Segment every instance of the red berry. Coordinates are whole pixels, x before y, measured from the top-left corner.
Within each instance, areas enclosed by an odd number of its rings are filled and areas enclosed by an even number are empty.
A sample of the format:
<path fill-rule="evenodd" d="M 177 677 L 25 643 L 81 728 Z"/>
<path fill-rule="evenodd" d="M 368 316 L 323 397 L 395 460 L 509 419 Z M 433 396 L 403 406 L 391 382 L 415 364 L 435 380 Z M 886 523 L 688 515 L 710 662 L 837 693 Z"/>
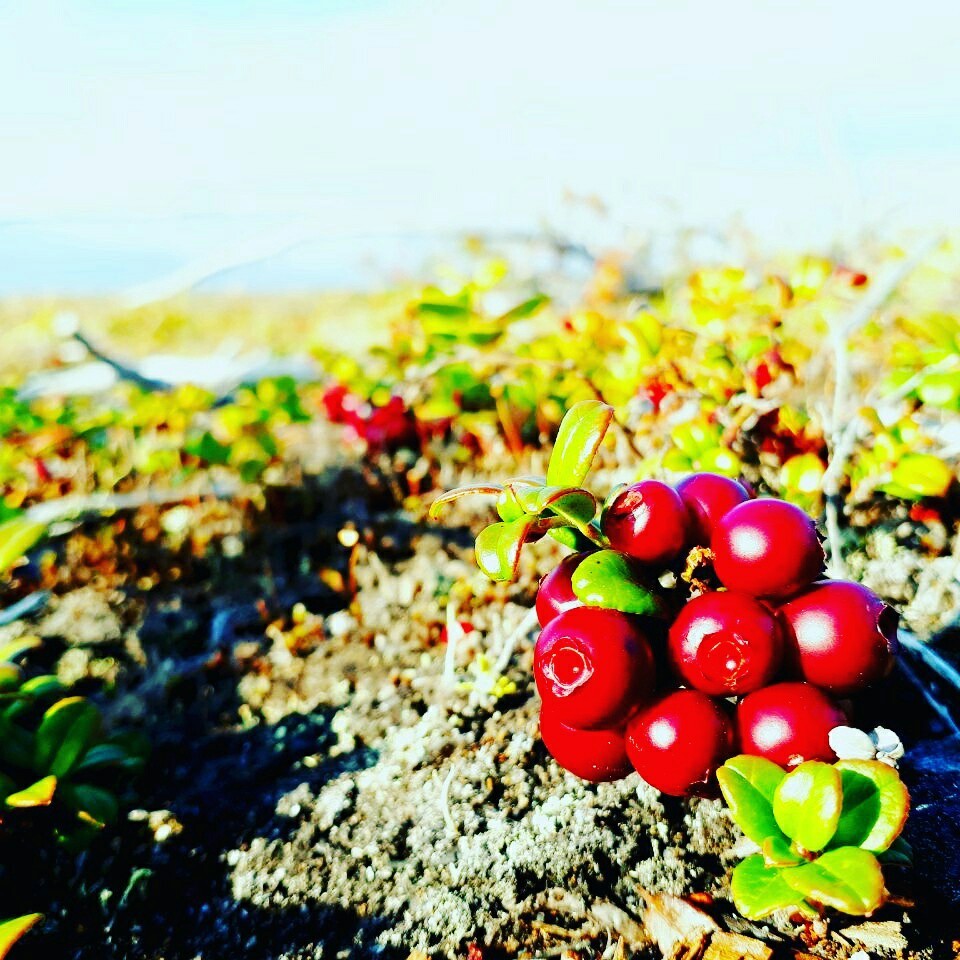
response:
<path fill-rule="evenodd" d="M 771 685 L 747 695 L 739 704 L 737 710 L 737 726 L 741 747 L 744 753 L 765 757 L 782 766 L 790 767 L 807 760 L 833 761 L 835 757 L 828 740 L 829 732 L 837 726 L 846 724 L 847 720 L 842 710 L 829 696 L 810 684 L 799 682 L 785 682 Z"/>
<path fill-rule="evenodd" d="M 626 751 L 624 731 L 617 729 L 580 730 L 566 724 L 559 717 L 556 709 L 544 709 L 540 715 L 540 729 L 541 737 L 549 753 L 560 766 L 580 778 L 592 782 L 606 782 L 621 779 L 630 773 L 632 769 Z"/>
<path fill-rule="evenodd" d="M 898 644 L 897 638 L 898 614 L 869 589 L 859 584 L 847 581 L 826 581 L 816 584 L 781 607 L 780 613 L 787 625 L 788 648 L 792 649 L 798 671 L 804 680 L 842 696 L 855 692 L 887 675 L 892 668 Z"/>
<path fill-rule="evenodd" d="M 690 519 L 690 527 L 694 540 L 698 545 L 709 546 L 711 536 L 716 523 L 735 506 L 751 498 L 750 494 L 742 484 L 722 475 L 711 473 L 699 473 L 685 478 L 676 485 L 676 490 L 687 509 Z"/>
<path fill-rule="evenodd" d="M 814 523 L 804 511 L 789 502 L 771 498 L 746 501 L 730 510 L 716 525 L 711 540 L 715 572 L 725 587 L 755 596 L 776 598 L 791 596 L 811 583 L 822 573 L 824 556 Z"/>
<path fill-rule="evenodd" d="M 550 572 L 541 579 L 536 598 L 536 609 L 540 626 L 544 627 L 555 617 L 566 610 L 583 605 L 574 592 L 572 584 L 572 576 L 579 563 L 588 556 L 588 551 L 567 556 Z"/>
<path fill-rule="evenodd" d="M 535 648 L 534 669 L 537 688 L 547 709 L 556 710 L 566 723 L 580 729 L 611 727 L 621 722 L 633 707 L 648 698 L 654 686 L 654 663 L 649 644 L 633 618 L 617 611 L 587 607 L 577 607 L 558 614 L 542 631 Z"/>
<path fill-rule="evenodd" d="M 732 754 L 734 746 L 734 728 L 726 710 L 719 702 L 700 692 L 692 690 L 679 690 L 667 695 L 636 713 L 627 724 L 627 753 L 635 769 L 647 783 L 664 793 L 676 796 L 685 796 L 704 791 L 716 769 Z"/>
<path fill-rule="evenodd" d="M 748 693 L 770 682 L 777 671 L 783 650 L 782 629 L 775 616 L 765 605 L 744 594 L 728 591 L 706 593 L 688 601 L 670 629 L 668 647 L 671 663 L 685 683 L 705 693 L 723 696 Z"/>
<path fill-rule="evenodd" d="M 601 520 L 603 532 L 613 548 L 645 563 L 654 564 L 666 564 L 675 559 L 687 545 L 690 521 L 684 504 L 677 492 L 665 483 L 655 480 L 644 480 L 629 487 L 617 494 L 605 509 Z"/>

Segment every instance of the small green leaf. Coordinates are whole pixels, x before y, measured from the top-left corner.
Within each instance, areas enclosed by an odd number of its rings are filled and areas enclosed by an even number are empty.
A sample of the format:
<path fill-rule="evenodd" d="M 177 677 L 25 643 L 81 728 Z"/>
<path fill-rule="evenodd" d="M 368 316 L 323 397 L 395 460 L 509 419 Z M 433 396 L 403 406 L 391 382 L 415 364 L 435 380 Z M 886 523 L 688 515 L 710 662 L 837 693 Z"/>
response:
<path fill-rule="evenodd" d="M 22 679 L 22 670 L 18 665 L 7 662 L 0 662 L 0 693 L 9 695 L 11 691 L 16 691 L 20 687 Z"/>
<path fill-rule="evenodd" d="M 43 914 L 35 913 L 0 922 L 0 960 L 4 960 L 8 955 L 12 947 L 32 928 L 43 919 Z"/>
<path fill-rule="evenodd" d="M 430 519 L 436 519 L 443 506 L 464 496 L 475 494 L 479 494 L 499 496 L 504 489 L 499 485 L 485 484 L 487 485 L 470 485 L 457 488 L 446 492 L 438 497 L 432 503 L 428 515 Z"/>
<path fill-rule="evenodd" d="M 804 858 L 794 850 L 787 840 L 781 835 L 777 834 L 766 838 L 761 845 L 761 850 L 766 866 L 794 866 L 804 862 Z"/>
<path fill-rule="evenodd" d="M 750 920 L 759 920 L 778 910 L 800 906 L 803 899 L 783 878 L 781 868 L 765 866 L 763 855 L 757 854 L 747 858 L 737 865 L 732 874 L 731 887 L 734 903 L 739 912 Z"/>
<path fill-rule="evenodd" d="M 132 770 L 140 769 L 143 764 L 142 758 L 131 756 L 121 745 L 110 743 L 104 743 L 96 745 L 89 749 L 74 769 L 76 773 L 89 770 L 112 766 Z"/>
<path fill-rule="evenodd" d="M 953 481 L 954 475 L 950 467 L 939 458 L 930 454 L 908 453 L 902 456 L 892 469 L 889 482 L 880 488 L 892 495 L 905 499 L 920 499 L 924 497 L 940 497 L 945 496 Z"/>
<path fill-rule="evenodd" d="M 8 715 L 14 708 L 23 705 L 24 701 L 17 701 L 5 710 L 0 719 L 0 760 L 7 764 L 23 769 L 31 769 L 34 755 L 34 738 L 30 733 L 18 724 L 11 722 Z"/>
<path fill-rule="evenodd" d="M 717 777 L 725 800 L 735 821 L 746 836 L 758 845 L 762 845 L 767 838 L 776 837 L 787 843 L 773 813 L 773 801 L 776 790 L 786 775 L 783 769 L 768 759 L 756 756 L 740 755 L 727 760 L 717 771 Z"/>
<path fill-rule="evenodd" d="M 883 864 L 888 864 L 898 866 L 912 866 L 914 862 L 913 848 L 901 835 L 893 842 L 889 848 L 878 855 L 878 860 Z"/>
<path fill-rule="evenodd" d="M 64 803 L 76 812 L 79 818 L 85 822 L 100 828 L 116 819 L 119 807 L 115 796 L 109 791 L 99 787 L 80 785 L 63 785 L 61 792 Z"/>
<path fill-rule="evenodd" d="M 546 481 L 549 486 L 580 486 L 588 473 L 594 458 L 613 417 L 613 408 L 599 400 L 585 400 L 577 403 L 568 410 L 561 423 L 555 445 L 548 466 Z"/>
<path fill-rule="evenodd" d="M 27 635 L 0 646 L 0 661 L 7 662 L 11 662 L 24 653 L 39 648 L 42 644 L 42 640 L 37 636 Z"/>
<path fill-rule="evenodd" d="M 796 844 L 808 851 L 817 851 L 825 848 L 835 833 L 839 819 L 842 803 L 841 777 L 838 770 L 832 765 L 817 761 L 807 761 L 799 765 L 782 780 L 775 793 L 773 807 L 774 815 L 779 826 Z"/>
<path fill-rule="evenodd" d="M 841 760 L 836 765 L 840 772 L 843 796 L 843 806 L 832 846 L 859 846 L 876 854 L 890 847 L 905 825 L 909 811 L 909 794 L 895 769 L 876 760 Z"/>
<path fill-rule="evenodd" d="M 475 552 L 478 566 L 489 577 L 494 580 L 512 580 L 516 575 L 521 549 L 536 522 L 535 517 L 524 517 L 514 521 L 489 524 L 476 538 Z"/>
<path fill-rule="evenodd" d="M 570 527 L 559 527 L 548 530 L 548 534 L 562 545 L 575 552 L 580 552 L 589 550 L 595 546 L 591 540 L 577 529 Z"/>
<path fill-rule="evenodd" d="M 520 303 L 501 315 L 497 320 L 501 323 L 509 323 L 532 316 L 538 312 L 548 303 L 550 298 L 544 294 L 536 294 L 536 295 Z"/>
<path fill-rule="evenodd" d="M 643 583 L 640 568 L 623 554 L 612 550 L 600 550 L 585 558 L 577 567 L 573 574 L 572 583 L 575 595 L 586 605 L 642 615 L 655 615 L 660 609 L 660 601 L 650 588 Z"/>
<path fill-rule="evenodd" d="M 876 858 L 872 853 L 857 847 L 844 847 L 825 853 L 816 860 L 800 866 L 782 869 L 783 879 L 795 890 L 809 900 L 855 915 L 868 915 L 879 907 L 883 899 L 884 882 L 880 866 Z"/>
<path fill-rule="evenodd" d="M 8 806 L 18 808 L 29 808 L 50 805 L 56 792 L 58 781 L 56 776 L 47 776 L 22 790 L 7 796 L 5 801 Z"/>
<path fill-rule="evenodd" d="M 60 777 L 66 776 L 80 760 L 88 748 L 101 736 L 101 718 L 98 709 L 83 697 L 73 697 L 59 701 L 46 711 L 36 732 L 35 769 L 45 771 Z"/>
<path fill-rule="evenodd" d="M 46 530 L 45 525 L 32 521 L 26 516 L 20 516 L 0 524 L 0 574 L 4 573 L 16 564 L 26 552 L 32 548 L 43 536 Z"/>

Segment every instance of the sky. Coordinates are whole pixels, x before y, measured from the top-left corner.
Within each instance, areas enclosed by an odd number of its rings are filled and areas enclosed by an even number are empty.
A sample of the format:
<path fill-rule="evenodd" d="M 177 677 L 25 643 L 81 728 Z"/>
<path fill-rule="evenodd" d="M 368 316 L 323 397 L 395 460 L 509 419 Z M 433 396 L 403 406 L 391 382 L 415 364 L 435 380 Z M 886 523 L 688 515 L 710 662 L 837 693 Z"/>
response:
<path fill-rule="evenodd" d="M 361 263 L 410 264 L 438 238 L 471 230 L 499 234 L 553 225 L 603 244 L 689 227 L 719 230 L 741 222 L 767 244 L 811 246 L 902 225 L 929 228 L 960 222 L 960 20 L 950 2 L 745 2 L 568 0 L 208 0 L 97 0 L 0 2 L 0 293 L 112 291 L 234 264 L 216 282 L 244 286 L 334 286 L 376 279 Z M 599 219 L 569 197 L 600 197 L 610 215 Z"/>

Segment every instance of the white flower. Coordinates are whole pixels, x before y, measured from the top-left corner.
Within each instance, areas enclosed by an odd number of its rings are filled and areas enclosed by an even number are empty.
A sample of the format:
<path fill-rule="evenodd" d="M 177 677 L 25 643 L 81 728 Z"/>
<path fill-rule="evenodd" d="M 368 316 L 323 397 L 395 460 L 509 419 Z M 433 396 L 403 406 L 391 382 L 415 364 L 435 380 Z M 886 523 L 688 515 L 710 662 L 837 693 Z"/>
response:
<path fill-rule="evenodd" d="M 848 726 L 839 726 L 830 731 L 829 744 L 839 759 L 850 759 L 877 760 L 896 768 L 897 762 L 904 754 L 904 747 L 896 733 L 886 727 L 877 727 L 870 733 Z"/>

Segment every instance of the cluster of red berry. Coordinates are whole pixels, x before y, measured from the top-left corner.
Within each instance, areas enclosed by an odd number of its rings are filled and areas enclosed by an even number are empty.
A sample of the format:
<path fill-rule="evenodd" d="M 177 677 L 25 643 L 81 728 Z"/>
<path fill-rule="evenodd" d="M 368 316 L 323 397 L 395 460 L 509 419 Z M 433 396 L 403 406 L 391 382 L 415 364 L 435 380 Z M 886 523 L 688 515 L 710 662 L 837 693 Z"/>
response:
<path fill-rule="evenodd" d="M 414 443 L 417 438 L 416 422 L 413 415 L 399 396 L 392 395 L 384 405 L 374 405 L 351 391 L 344 384 L 333 384 L 324 391 L 322 401 L 328 419 L 331 423 L 343 425 L 349 438 L 363 441 L 373 450 L 389 450 Z"/>
<path fill-rule="evenodd" d="M 654 479 L 636 483 L 614 496 L 601 514 L 601 529 L 610 546 L 657 574 L 682 562 L 691 547 L 708 547 L 715 580 L 726 589 L 706 589 L 676 609 L 668 630 L 654 620 L 582 604 L 574 592 L 575 571 L 586 554 L 569 555 L 540 584 L 536 607 L 542 630 L 535 652 L 535 677 L 542 701 L 541 734 L 547 749 L 562 767 L 594 782 L 618 779 L 635 769 L 645 781 L 665 793 L 681 796 L 710 791 L 714 770 L 735 752 L 764 756 L 786 768 L 811 759 L 835 760 L 827 735 L 847 719 L 840 701 L 889 673 L 896 650 L 898 615 L 870 590 L 853 582 L 823 579 L 824 554 L 812 520 L 795 505 L 773 498 L 756 499 L 744 484 L 706 472 L 684 479 L 675 488 Z"/>

